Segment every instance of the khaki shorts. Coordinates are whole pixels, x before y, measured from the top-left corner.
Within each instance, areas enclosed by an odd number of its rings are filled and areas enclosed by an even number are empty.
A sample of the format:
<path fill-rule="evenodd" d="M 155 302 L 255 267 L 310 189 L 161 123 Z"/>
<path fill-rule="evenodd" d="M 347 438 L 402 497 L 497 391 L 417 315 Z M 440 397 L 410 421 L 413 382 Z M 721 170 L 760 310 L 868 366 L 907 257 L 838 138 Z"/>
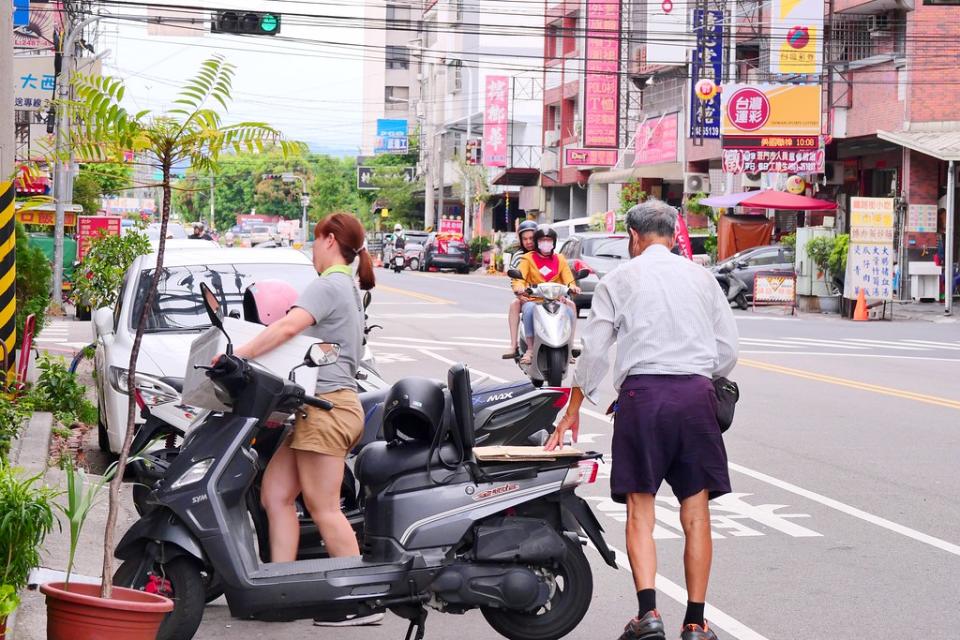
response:
<path fill-rule="evenodd" d="M 329 393 L 318 394 L 318 397 L 330 401 L 335 407 L 329 411 L 305 406 L 298 412 L 290 442 L 290 447 L 296 450 L 307 451 L 344 458 L 359 442 L 363 434 L 364 424 L 364 415 L 356 390 L 343 389 Z"/>

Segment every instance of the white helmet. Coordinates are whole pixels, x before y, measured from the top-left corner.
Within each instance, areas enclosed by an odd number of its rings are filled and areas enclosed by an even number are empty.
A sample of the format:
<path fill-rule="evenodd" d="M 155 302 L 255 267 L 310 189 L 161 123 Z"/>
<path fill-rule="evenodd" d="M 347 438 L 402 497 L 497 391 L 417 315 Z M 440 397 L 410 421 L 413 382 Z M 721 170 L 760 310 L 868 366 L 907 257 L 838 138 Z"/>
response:
<path fill-rule="evenodd" d="M 401 224 L 400 223 L 396 223 L 398 224 L 395 224 L 394 229 L 395 232 L 401 232 L 403 228 Z"/>

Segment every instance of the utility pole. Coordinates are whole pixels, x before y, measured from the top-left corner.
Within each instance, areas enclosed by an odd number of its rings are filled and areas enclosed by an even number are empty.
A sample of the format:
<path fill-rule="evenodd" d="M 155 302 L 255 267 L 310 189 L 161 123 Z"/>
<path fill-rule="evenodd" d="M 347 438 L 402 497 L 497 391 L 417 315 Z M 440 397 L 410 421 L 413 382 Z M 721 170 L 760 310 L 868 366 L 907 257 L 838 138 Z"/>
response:
<path fill-rule="evenodd" d="M 944 285 L 945 289 L 944 301 L 945 305 L 944 310 L 945 315 L 952 315 L 954 267 L 954 245 L 955 227 L 954 223 L 955 217 L 955 204 L 957 192 L 956 176 L 957 172 L 955 160 L 950 160 L 948 164 L 946 206 L 945 235 Z"/>
<path fill-rule="evenodd" d="M 210 180 L 210 190 L 209 194 L 210 206 L 210 229 L 214 230 L 216 229 L 215 222 L 215 178 L 211 173 Z"/>
<path fill-rule="evenodd" d="M 300 199 L 302 211 L 302 215 L 301 242 L 306 243 L 308 238 L 307 225 L 307 210 L 309 203 L 309 196 L 307 192 L 306 182 L 303 177 L 293 173 L 285 173 L 280 177 L 284 183 L 291 183 L 299 180 L 301 187 L 301 194 Z"/>
<path fill-rule="evenodd" d="M 425 116 L 424 129 L 419 137 L 422 150 L 421 157 L 425 165 L 425 193 L 424 216 L 424 229 L 430 227 L 434 209 L 434 178 L 435 174 L 434 163 L 434 149 L 435 145 L 434 128 L 435 119 L 433 89 L 433 76 L 434 66 L 430 62 L 424 75 L 426 85 L 421 94 L 426 97 L 421 102 Z"/>
<path fill-rule="evenodd" d="M 56 80 L 56 84 L 58 101 L 56 107 L 55 168 L 55 190 L 56 210 L 54 240 L 54 255 L 52 297 L 54 305 L 59 308 L 61 304 L 63 277 L 63 266 L 65 211 L 66 200 L 72 200 L 72 196 L 67 192 L 68 183 L 66 174 L 69 169 L 64 161 L 64 157 L 68 155 L 66 147 L 69 143 L 69 134 L 70 124 L 65 102 L 68 96 L 74 57 L 75 40 L 82 32 L 85 27 L 99 21 L 99 17 L 88 18 L 73 26 L 69 25 L 69 14 L 67 13 L 65 29 L 68 33 L 63 43 L 61 71 Z"/>
<path fill-rule="evenodd" d="M 464 181 L 464 238 L 465 242 L 470 243 L 472 232 L 472 171 L 467 156 L 467 145 L 470 138 L 472 128 L 473 102 L 474 91 L 473 82 L 476 78 L 479 66 L 470 75 L 470 82 L 465 83 L 468 92 L 467 101 L 467 108 L 466 129 L 461 152 L 465 170 Z"/>
<path fill-rule="evenodd" d="M 15 152 L 15 121 L 13 91 L 13 27 L 12 12 L 7 4 L 5 10 L 0 11 L 0 78 L 8 79 L 0 84 L 0 181 L 6 180 L 14 174 Z"/>

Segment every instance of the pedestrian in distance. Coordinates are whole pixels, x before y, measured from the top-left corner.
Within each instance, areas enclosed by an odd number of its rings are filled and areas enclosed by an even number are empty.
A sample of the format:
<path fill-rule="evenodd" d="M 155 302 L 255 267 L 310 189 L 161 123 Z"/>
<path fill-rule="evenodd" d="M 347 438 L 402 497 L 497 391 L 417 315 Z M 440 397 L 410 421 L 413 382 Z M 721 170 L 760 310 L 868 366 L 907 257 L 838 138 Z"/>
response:
<path fill-rule="evenodd" d="M 727 375 L 737 363 L 738 334 L 730 306 L 712 275 L 696 263 L 672 253 L 677 211 L 659 200 L 647 200 L 627 211 L 630 260 L 607 274 L 597 286 L 582 338 L 583 350 L 575 372 L 570 403 L 545 448 L 552 450 L 561 445 L 568 430 L 576 440 L 582 399 L 593 399 L 609 368 L 608 349 L 616 344 L 615 383 L 619 396 L 611 409 L 615 416 L 612 449 L 611 492 L 614 500 L 627 505 L 627 550 L 637 593 L 638 613 L 627 625 L 619 640 L 665 640 L 664 623 L 656 607 L 655 497 L 665 479 L 680 503 L 680 519 L 685 538 L 684 565 L 689 602 L 681 629 L 681 640 L 714 640 L 718 638 L 704 618 L 704 605 L 712 560 L 709 500 L 730 492 L 727 457 L 716 413 L 717 399 L 711 379 Z"/>

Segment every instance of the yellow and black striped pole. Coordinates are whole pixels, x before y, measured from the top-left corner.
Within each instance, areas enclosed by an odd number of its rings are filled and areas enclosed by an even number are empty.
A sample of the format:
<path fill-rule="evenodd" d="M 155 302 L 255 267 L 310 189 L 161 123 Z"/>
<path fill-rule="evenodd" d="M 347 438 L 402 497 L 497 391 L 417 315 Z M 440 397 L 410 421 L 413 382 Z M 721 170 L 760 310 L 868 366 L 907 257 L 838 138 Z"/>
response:
<path fill-rule="evenodd" d="M 14 206 L 15 194 L 15 184 L 9 181 L 0 181 L 0 341 L 4 348 L 0 350 L 4 358 L 3 367 L 8 382 L 12 382 L 16 376 L 14 351 L 16 346 L 16 243 Z"/>

